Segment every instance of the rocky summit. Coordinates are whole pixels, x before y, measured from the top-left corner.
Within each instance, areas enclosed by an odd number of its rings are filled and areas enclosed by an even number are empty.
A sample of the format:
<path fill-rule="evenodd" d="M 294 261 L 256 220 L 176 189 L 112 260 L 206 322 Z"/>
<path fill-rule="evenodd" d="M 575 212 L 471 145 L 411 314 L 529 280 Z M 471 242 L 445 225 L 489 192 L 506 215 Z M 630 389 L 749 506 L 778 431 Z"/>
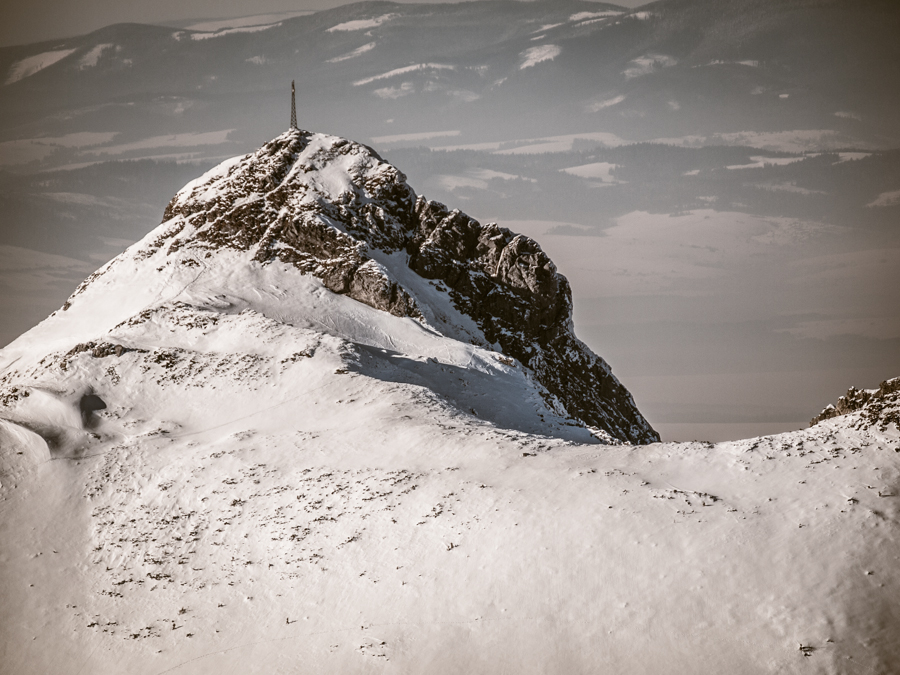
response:
<path fill-rule="evenodd" d="M 810 422 L 810 426 L 814 426 L 820 422 L 837 417 L 850 416 L 845 423 L 859 429 L 877 428 L 884 432 L 892 423 L 900 427 L 900 377 L 895 377 L 881 382 L 879 389 L 859 389 L 851 386 L 844 396 L 839 397 L 837 404 L 829 404 Z"/>
<path fill-rule="evenodd" d="M 367 146 L 341 138 L 293 129 L 275 138 L 253 154 L 229 160 L 183 188 L 166 207 L 163 224 L 135 255 L 144 260 L 161 250 L 180 265 L 199 268 L 225 248 L 246 251 L 262 266 L 276 260 L 320 279 L 327 289 L 399 317 L 411 317 L 452 335 L 454 331 L 404 281 L 411 271 L 448 295 L 454 308 L 478 327 L 465 338 L 520 362 L 543 388 L 547 400 L 582 425 L 600 430 L 604 437 L 632 443 L 658 442 L 659 436 L 639 412 L 629 392 L 613 374 L 608 364 L 579 340 L 573 333 L 571 288 L 536 241 L 492 223 L 482 224 L 459 211 L 416 195 L 403 174 Z M 77 301 L 78 291 L 66 307 Z"/>

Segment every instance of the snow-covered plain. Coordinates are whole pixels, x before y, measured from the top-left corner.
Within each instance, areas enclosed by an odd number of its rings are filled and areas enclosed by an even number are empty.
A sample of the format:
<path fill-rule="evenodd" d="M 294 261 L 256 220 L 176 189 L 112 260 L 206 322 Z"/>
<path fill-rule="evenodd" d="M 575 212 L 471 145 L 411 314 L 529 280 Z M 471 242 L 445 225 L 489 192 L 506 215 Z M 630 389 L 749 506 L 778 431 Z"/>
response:
<path fill-rule="evenodd" d="M 455 309 L 442 285 L 419 277 L 405 265 L 405 252 L 368 254 L 415 295 L 422 319 L 395 316 L 329 291 L 318 278 L 281 261 L 256 261 L 253 251 L 192 249 L 190 227 L 173 236 L 173 218 L 94 274 L 62 309 L 0 352 L 0 626 L 0 663 L 13 673 L 579 673 L 890 673 L 899 661 L 900 445 L 895 398 L 883 410 L 865 409 L 792 433 L 718 444 L 605 444 L 550 404 L 523 365 L 488 347 L 473 320 Z M 291 170 L 306 173 L 307 200 L 325 193 L 344 204 L 353 180 L 336 165 L 316 169 L 312 160 Z M 242 157 L 224 163 L 186 186 L 173 203 L 213 199 L 216 182 L 237 174 Z"/>

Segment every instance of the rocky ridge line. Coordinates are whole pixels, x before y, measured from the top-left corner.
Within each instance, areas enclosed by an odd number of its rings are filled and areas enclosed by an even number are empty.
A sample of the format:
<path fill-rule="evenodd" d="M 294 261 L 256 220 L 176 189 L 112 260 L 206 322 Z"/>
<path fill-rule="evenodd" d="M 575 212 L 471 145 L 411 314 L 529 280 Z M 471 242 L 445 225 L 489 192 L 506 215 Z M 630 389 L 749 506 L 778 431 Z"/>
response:
<path fill-rule="evenodd" d="M 846 395 L 839 397 L 836 405 L 830 404 L 823 409 L 821 413 L 811 420 L 810 427 L 822 421 L 861 411 L 860 419 L 857 423 L 857 428 L 869 428 L 877 425 L 881 431 L 885 431 L 888 425 L 894 423 L 900 430 L 900 377 L 883 381 L 878 389 L 868 390 L 861 390 L 854 387 L 849 388 Z"/>

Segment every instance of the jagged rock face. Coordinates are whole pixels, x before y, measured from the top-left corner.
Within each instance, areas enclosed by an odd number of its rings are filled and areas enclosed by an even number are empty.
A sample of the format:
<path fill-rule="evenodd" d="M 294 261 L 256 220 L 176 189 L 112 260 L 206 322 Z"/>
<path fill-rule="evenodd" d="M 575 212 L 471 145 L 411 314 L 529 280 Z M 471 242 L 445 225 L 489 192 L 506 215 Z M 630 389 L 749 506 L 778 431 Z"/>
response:
<path fill-rule="evenodd" d="M 182 189 L 168 205 L 164 218 L 167 228 L 147 247 L 146 256 L 165 246 L 170 254 L 186 246 L 201 261 L 221 247 L 252 251 L 260 264 L 277 259 L 322 280 L 327 288 L 394 315 L 423 318 L 412 294 L 376 258 L 375 250 L 387 254 L 406 251 L 409 267 L 423 278 L 442 281 L 456 308 L 476 321 L 488 344 L 519 360 L 573 417 L 629 443 L 657 442 L 660 438 L 638 411 L 629 392 L 616 379 L 608 365 L 573 335 L 570 285 L 535 241 L 493 224 L 482 224 L 462 213 L 416 195 L 402 173 L 366 146 L 335 137 L 292 130 L 269 142 L 256 153 L 229 161 Z"/>
<path fill-rule="evenodd" d="M 836 405 L 829 404 L 822 412 L 811 420 L 810 427 L 822 421 L 859 412 L 858 419 L 853 420 L 851 424 L 858 429 L 866 429 L 877 426 L 883 432 L 892 422 L 900 429 L 900 376 L 882 382 L 877 390 L 861 390 L 851 386 L 846 395 L 840 397 Z"/>
<path fill-rule="evenodd" d="M 652 442 L 660 439 L 637 410 L 630 394 L 613 375 L 609 366 L 573 335 L 571 322 L 572 304 L 569 283 L 534 240 L 493 224 L 482 225 L 459 211 L 448 211 L 444 205 L 419 198 L 415 213 L 419 230 L 409 243 L 410 265 L 420 275 L 445 282 L 457 307 L 477 321 L 488 341 L 500 344 L 505 353 L 518 359 L 535 373 L 537 379 L 561 401 L 572 416 L 630 442 Z"/>
<path fill-rule="evenodd" d="M 413 299 L 366 255 L 367 240 L 351 236 L 349 232 L 369 234 L 373 244 L 387 251 L 399 241 L 395 228 L 416 200 L 402 173 L 379 158 L 371 149 L 340 139 L 293 131 L 282 135 L 214 180 L 189 185 L 170 202 L 163 217 L 173 223 L 170 233 L 153 242 L 158 249 L 189 225 L 196 231 L 192 238 L 170 243 L 170 252 L 187 242 L 207 249 L 207 255 L 221 245 L 255 252 L 255 259 L 261 262 L 277 258 L 321 279 L 331 291 L 348 295 L 371 306 L 401 316 L 418 316 Z M 344 225 L 345 232 L 333 225 Z"/>

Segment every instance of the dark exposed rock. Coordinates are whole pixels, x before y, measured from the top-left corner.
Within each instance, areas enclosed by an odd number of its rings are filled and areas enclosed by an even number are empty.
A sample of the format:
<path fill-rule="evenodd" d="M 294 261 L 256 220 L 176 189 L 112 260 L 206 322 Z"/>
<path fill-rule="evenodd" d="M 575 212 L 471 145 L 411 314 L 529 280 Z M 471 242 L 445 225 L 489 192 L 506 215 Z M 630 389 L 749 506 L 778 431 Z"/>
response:
<path fill-rule="evenodd" d="M 613 375 L 609 366 L 573 335 L 571 321 L 572 306 L 570 285 L 534 240 L 493 224 L 483 225 L 457 211 L 449 211 L 441 204 L 420 198 L 416 205 L 418 231 L 407 247 L 411 252 L 410 266 L 423 277 L 443 280 L 451 289 L 451 296 L 459 309 L 476 320 L 490 342 L 500 344 L 505 354 L 515 357 L 534 372 L 538 381 L 560 400 L 568 412 L 585 423 L 605 430 L 617 437 L 633 442 L 651 442 L 659 439 L 638 411 L 630 394 Z"/>
<path fill-rule="evenodd" d="M 482 224 L 463 213 L 415 195 L 403 174 L 364 145 L 293 129 L 202 184 L 193 184 L 175 196 L 164 214 L 169 226 L 150 244 L 144 256 L 163 248 L 170 254 L 186 245 L 209 252 L 222 247 L 252 251 L 255 260 L 263 264 L 276 260 L 295 266 L 299 271 L 319 277 L 327 288 L 394 315 L 423 318 L 413 296 L 367 253 L 373 248 L 389 253 L 405 250 L 410 268 L 424 278 L 443 281 L 457 310 L 473 318 L 489 343 L 523 363 L 569 415 L 627 442 L 644 443 L 660 440 L 607 364 L 573 335 L 571 287 L 536 241 L 492 223 Z"/>
<path fill-rule="evenodd" d="M 77 355 L 88 351 L 93 358 L 104 358 L 114 355 L 118 357 L 131 350 L 122 345 L 107 343 L 106 342 L 98 343 L 92 341 L 85 343 L 79 343 L 60 358 L 59 365 L 62 370 L 67 370 L 69 362 Z"/>
<path fill-rule="evenodd" d="M 811 420 L 810 427 L 820 422 L 859 411 L 863 411 L 858 424 L 862 429 L 878 425 L 883 431 L 891 422 L 900 428 L 900 376 L 882 382 L 877 390 L 861 390 L 851 386 L 846 395 L 840 397 L 835 405 L 830 404 L 818 415 Z"/>

